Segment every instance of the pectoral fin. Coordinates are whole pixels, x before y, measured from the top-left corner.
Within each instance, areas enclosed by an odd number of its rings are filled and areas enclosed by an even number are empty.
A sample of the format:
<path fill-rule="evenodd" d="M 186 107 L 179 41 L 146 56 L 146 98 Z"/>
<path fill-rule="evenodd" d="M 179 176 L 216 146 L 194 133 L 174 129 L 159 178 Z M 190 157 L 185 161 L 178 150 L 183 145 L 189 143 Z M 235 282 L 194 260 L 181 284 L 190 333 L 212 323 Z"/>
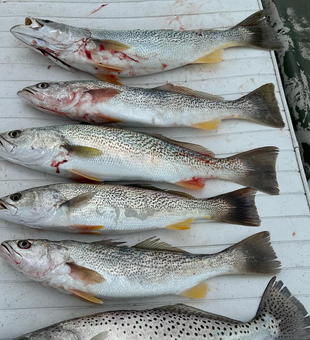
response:
<path fill-rule="evenodd" d="M 83 292 L 78 290 L 72 289 L 67 290 L 77 297 L 83 300 L 87 300 L 85 301 L 90 302 L 97 304 L 103 304 L 103 301 L 99 299 L 88 293 Z"/>
<path fill-rule="evenodd" d="M 191 218 L 186 220 L 185 221 L 173 224 L 171 224 L 165 227 L 166 229 L 179 230 L 187 230 L 191 228 L 191 224 L 194 220 Z"/>
<path fill-rule="evenodd" d="M 73 169 L 69 169 L 69 170 L 74 176 L 78 176 L 79 181 L 82 177 L 83 178 L 92 182 L 102 182 L 102 180 L 98 178 L 88 175 L 82 173 Z"/>
<path fill-rule="evenodd" d="M 190 180 L 186 180 L 175 183 L 177 185 L 185 188 L 194 190 L 198 190 L 202 189 L 205 185 L 205 179 L 201 178 L 197 178 L 197 179 Z"/>
<path fill-rule="evenodd" d="M 101 225 L 96 226 L 86 225 L 72 225 L 71 228 L 76 230 L 77 231 L 82 234 L 101 234 L 97 232 L 96 231 L 104 229 L 104 226 L 99 226 Z"/>
<path fill-rule="evenodd" d="M 107 339 L 109 331 L 105 331 L 103 332 L 102 332 L 91 338 L 90 340 L 103 340 Z"/>
<path fill-rule="evenodd" d="M 213 52 L 206 55 L 198 59 L 191 63 L 194 64 L 212 63 L 216 63 L 222 61 L 223 49 L 219 49 L 214 51 Z"/>
<path fill-rule="evenodd" d="M 206 296 L 208 289 L 208 287 L 206 283 L 202 282 L 193 287 L 189 289 L 188 289 L 181 293 L 179 295 L 193 299 L 198 299 L 203 298 Z"/>
<path fill-rule="evenodd" d="M 191 125 L 192 127 L 200 129 L 208 130 L 212 130 L 218 128 L 218 127 L 221 122 L 221 120 L 211 120 L 206 122 L 198 123 Z"/>
<path fill-rule="evenodd" d="M 127 45 L 118 41 L 112 40 L 104 40 L 94 39 L 90 39 L 90 41 L 92 41 L 99 45 L 100 50 L 118 51 L 122 51 L 126 50 L 130 48 L 131 47 Z"/>
<path fill-rule="evenodd" d="M 68 263 L 66 264 L 70 267 L 71 273 L 70 271 L 70 276 L 74 279 L 78 281 L 82 281 L 85 284 L 97 284 L 101 283 L 105 280 L 103 276 L 97 272 L 91 269 L 81 266 L 78 265 L 74 263 Z"/>
<path fill-rule="evenodd" d="M 65 144 L 66 145 L 62 145 L 62 147 L 72 154 L 85 158 L 94 158 L 99 157 L 103 154 L 102 151 L 92 147 L 81 146 L 77 145 L 73 145 Z"/>

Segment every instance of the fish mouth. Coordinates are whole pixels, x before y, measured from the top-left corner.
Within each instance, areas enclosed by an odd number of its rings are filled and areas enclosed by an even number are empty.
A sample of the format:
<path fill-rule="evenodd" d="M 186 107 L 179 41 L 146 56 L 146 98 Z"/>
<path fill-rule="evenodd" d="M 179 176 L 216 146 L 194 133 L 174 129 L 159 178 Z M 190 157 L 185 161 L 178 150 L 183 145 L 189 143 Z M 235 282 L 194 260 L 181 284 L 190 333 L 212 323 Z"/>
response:
<path fill-rule="evenodd" d="M 30 95 L 35 96 L 35 92 L 33 91 L 29 88 L 25 88 L 17 92 L 17 95 L 23 97 L 23 95 L 27 95 L 32 94 Z"/>
<path fill-rule="evenodd" d="M 5 204 L 4 201 L 0 200 L 0 213 L 7 212 L 9 212 L 9 210 Z"/>
<path fill-rule="evenodd" d="M 10 246 L 8 242 L 2 242 L 0 246 L 0 255 L 14 261 L 16 263 L 14 264 L 19 264 L 22 262 L 22 258 L 20 254 L 19 254 Z"/>

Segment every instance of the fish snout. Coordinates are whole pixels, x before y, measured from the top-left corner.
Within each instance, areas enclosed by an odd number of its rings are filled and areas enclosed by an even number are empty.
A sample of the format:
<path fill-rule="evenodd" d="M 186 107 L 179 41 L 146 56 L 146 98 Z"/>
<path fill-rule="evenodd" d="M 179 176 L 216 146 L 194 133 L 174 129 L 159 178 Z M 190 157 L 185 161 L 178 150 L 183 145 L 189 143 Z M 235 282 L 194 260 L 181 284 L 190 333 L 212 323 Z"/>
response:
<path fill-rule="evenodd" d="M 7 241 L 5 241 L 1 243 L 0 248 L 0 256 L 4 258 L 5 259 L 15 262 L 15 264 L 20 264 L 22 261 L 22 256 L 20 255 L 16 252 L 14 250 L 11 246 Z"/>

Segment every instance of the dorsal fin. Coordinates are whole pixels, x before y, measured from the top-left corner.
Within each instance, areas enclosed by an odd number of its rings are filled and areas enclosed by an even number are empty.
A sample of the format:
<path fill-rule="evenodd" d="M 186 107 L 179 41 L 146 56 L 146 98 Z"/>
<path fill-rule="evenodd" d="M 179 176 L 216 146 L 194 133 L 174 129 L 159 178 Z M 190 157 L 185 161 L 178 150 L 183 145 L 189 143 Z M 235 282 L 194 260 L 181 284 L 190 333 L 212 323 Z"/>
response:
<path fill-rule="evenodd" d="M 182 304 L 174 304 L 176 305 L 161 306 L 163 307 L 154 308 L 154 310 L 161 310 L 168 311 L 174 313 L 187 314 L 199 316 L 208 318 L 214 320 L 227 322 L 237 324 L 241 323 L 241 321 L 236 320 L 223 316 L 207 312 L 203 310 L 190 306 Z"/>
<path fill-rule="evenodd" d="M 116 246 L 123 245 L 127 242 L 123 241 L 119 241 L 110 239 L 103 239 L 99 241 L 92 242 L 90 243 L 96 245 L 109 246 Z"/>
<path fill-rule="evenodd" d="M 174 140 L 160 134 L 156 134 L 148 133 L 143 132 L 143 133 L 148 135 L 159 139 L 178 146 L 198 153 L 204 155 L 208 157 L 214 158 L 215 156 L 213 152 L 200 145 L 191 143 Z"/>
<path fill-rule="evenodd" d="M 187 253 L 189 253 L 179 248 L 175 247 L 173 247 L 169 244 L 164 242 L 160 242 L 160 240 L 161 239 L 153 237 L 149 238 L 133 246 L 134 248 L 150 250 L 159 250 L 172 252 Z"/>
<path fill-rule="evenodd" d="M 170 83 L 166 84 L 155 88 L 154 89 L 163 91 L 167 91 L 176 93 L 188 96 L 210 100 L 219 100 L 223 101 L 225 99 L 224 98 L 219 96 L 199 91 L 194 90 L 186 87 L 180 86 L 176 86 Z"/>
<path fill-rule="evenodd" d="M 189 194 L 183 192 L 171 190 L 158 188 L 151 185 L 145 184 L 131 184 L 127 186 L 133 187 L 145 189 L 155 191 L 167 193 L 174 195 L 175 195 L 192 199 L 196 199 L 195 197 Z"/>

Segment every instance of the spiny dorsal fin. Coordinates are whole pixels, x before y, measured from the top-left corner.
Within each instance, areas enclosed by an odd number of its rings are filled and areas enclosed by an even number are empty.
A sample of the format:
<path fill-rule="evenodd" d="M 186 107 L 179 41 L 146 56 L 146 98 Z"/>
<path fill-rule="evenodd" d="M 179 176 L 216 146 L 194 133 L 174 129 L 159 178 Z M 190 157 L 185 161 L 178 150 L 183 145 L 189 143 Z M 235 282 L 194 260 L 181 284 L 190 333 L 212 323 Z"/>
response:
<path fill-rule="evenodd" d="M 189 194 L 183 192 L 171 190 L 158 188 L 151 185 L 145 184 L 131 184 L 127 186 L 133 187 L 145 189 L 155 191 L 167 193 L 174 195 L 175 195 L 192 199 L 195 199 L 195 197 Z"/>
<path fill-rule="evenodd" d="M 103 240 L 92 242 L 90 243 L 94 245 L 111 246 L 116 246 L 123 245 L 127 242 L 123 241 L 119 241 L 110 239 L 103 239 Z"/>
<path fill-rule="evenodd" d="M 214 158 L 215 156 L 213 152 L 207 149 L 200 145 L 186 142 L 183 142 L 171 139 L 160 134 L 156 134 L 146 133 L 144 131 L 144 133 L 156 138 L 167 142 L 178 146 L 198 153 L 204 155 L 208 157 Z"/>
<path fill-rule="evenodd" d="M 237 320 L 231 319 L 227 317 L 211 313 L 205 311 L 194 307 L 182 304 L 177 304 L 175 305 L 171 305 L 155 308 L 153 309 L 157 310 L 161 310 L 168 311 L 174 313 L 187 314 L 194 315 L 202 317 L 205 317 L 214 320 L 223 321 L 236 324 L 242 323 L 241 322 Z"/>
<path fill-rule="evenodd" d="M 164 242 L 160 242 L 160 240 L 161 239 L 153 237 L 149 238 L 133 246 L 134 248 L 150 250 L 159 250 L 172 252 L 187 253 L 189 253 L 179 248 L 175 247 L 173 247 L 169 244 Z"/>
<path fill-rule="evenodd" d="M 219 100 L 223 101 L 225 99 L 224 98 L 219 96 L 199 91 L 194 90 L 189 88 L 180 86 L 176 86 L 170 83 L 154 88 L 157 90 L 173 92 L 178 93 L 184 95 L 200 98 L 210 100 Z"/>

